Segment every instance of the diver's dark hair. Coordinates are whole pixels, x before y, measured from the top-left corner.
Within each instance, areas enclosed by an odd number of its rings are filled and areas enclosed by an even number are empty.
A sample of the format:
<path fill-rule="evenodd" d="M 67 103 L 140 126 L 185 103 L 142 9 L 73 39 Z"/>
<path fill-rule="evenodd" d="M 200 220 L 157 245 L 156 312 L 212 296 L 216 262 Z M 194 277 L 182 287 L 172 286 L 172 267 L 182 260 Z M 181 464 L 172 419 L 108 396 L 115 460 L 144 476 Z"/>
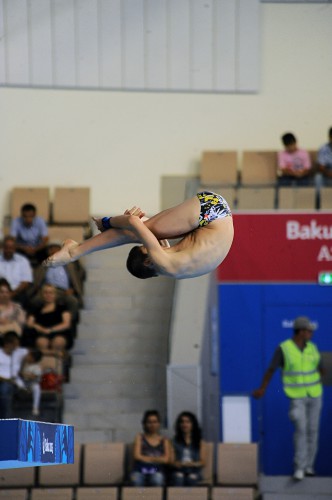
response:
<path fill-rule="evenodd" d="M 128 271 L 134 276 L 141 279 L 151 278 L 152 277 L 157 276 L 157 274 L 153 268 L 148 267 L 145 263 L 148 258 L 148 255 L 142 252 L 140 246 L 134 246 L 130 251 L 128 255 L 126 266 Z"/>

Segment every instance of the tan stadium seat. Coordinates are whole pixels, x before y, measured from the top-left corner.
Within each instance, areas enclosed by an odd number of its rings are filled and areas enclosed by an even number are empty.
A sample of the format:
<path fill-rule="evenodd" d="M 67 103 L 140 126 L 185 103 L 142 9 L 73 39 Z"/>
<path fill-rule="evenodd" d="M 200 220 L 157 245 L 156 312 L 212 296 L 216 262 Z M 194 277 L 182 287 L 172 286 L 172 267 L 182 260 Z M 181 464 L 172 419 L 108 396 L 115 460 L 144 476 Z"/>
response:
<path fill-rule="evenodd" d="M 81 444 L 75 444 L 74 453 L 74 464 L 70 464 L 58 465 L 54 467 L 41 467 L 39 470 L 39 486 L 78 486 L 80 482 Z"/>
<path fill-rule="evenodd" d="M 314 210 L 316 201 L 316 187 L 309 187 L 299 186 L 297 187 L 280 187 L 278 190 L 278 208 L 287 210 L 288 209 L 307 209 Z"/>
<path fill-rule="evenodd" d="M 82 225 L 78 226 L 49 226 L 48 230 L 49 236 L 49 242 L 53 241 L 57 241 L 61 243 L 66 239 L 72 239 L 78 242 L 82 242 L 84 238 L 84 229 Z"/>
<path fill-rule="evenodd" d="M 76 500 L 118 500 L 118 487 L 80 487 L 76 489 Z"/>
<path fill-rule="evenodd" d="M 90 217 L 90 187 L 74 187 L 70 188 L 62 187 L 56 187 L 54 192 L 53 205 L 53 224 L 83 224 L 88 222 Z"/>
<path fill-rule="evenodd" d="M 30 500 L 73 500 L 73 488 L 33 488 L 31 492 Z M 52 467 L 57 467 L 55 466 L 49 466 Z"/>
<path fill-rule="evenodd" d="M 257 443 L 218 443 L 217 448 L 217 484 L 224 485 L 231 485 L 235 486 L 242 485 L 257 485 L 258 473 Z"/>
<path fill-rule="evenodd" d="M 34 486 L 35 482 L 35 474 L 36 470 L 35 467 L 25 467 L 20 469 L 18 474 L 18 469 L 14 468 L 15 469 L 0 469 L 0 484 L 2 488 L 10 487 L 14 487 L 18 488 L 23 487 L 30 487 Z"/>
<path fill-rule="evenodd" d="M 0 499 L 7 500 L 27 500 L 28 496 L 28 490 L 26 489 L 0 489 Z"/>
<path fill-rule="evenodd" d="M 202 480 L 201 484 L 212 485 L 213 483 L 213 473 L 214 451 L 214 443 L 212 442 L 207 442 L 205 443 L 206 449 L 206 463 L 204 467 L 202 469 Z"/>
<path fill-rule="evenodd" d="M 237 210 L 251 210 L 274 209 L 275 205 L 275 187 L 239 187 L 237 191 Z"/>
<path fill-rule="evenodd" d="M 224 185 L 235 185 L 238 180 L 238 168 L 237 151 L 205 151 L 202 155 L 200 170 L 200 182 L 203 186 Z"/>
<path fill-rule="evenodd" d="M 20 216 L 20 211 L 23 204 L 30 203 L 36 206 L 37 211 L 37 215 L 42 217 L 47 222 L 49 222 L 50 216 L 50 193 L 48 187 L 13 187 L 11 194 L 11 215 L 12 219 Z"/>
<path fill-rule="evenodd" d="M 110 442 L 106 443 L 88 443 L 84 445 L 83 466 L 83 485 L 108 485 L 121 484 L 124 479 L 124 468 L 125 444 L 121 442 Z"/>
<path fill-rule="evenodd" d="M 312 168 L 315 168 L 317 164 L 317 157 L 318 151 L 316 150 L 307 150 L 311 161 Z"/>
<path fill-rule="evenodd" d="M 332 187 L 321 187 L 320 190 L 320 209 L 324 210 L 325 209 L 332 209 Z"/>
<path fill-rule="evenodd" d="M 207 487 L 196 486 L 194 487 L 167 487 L 166 498 L 168 500 L 208 500 L 209 488 Z"/>
<path fill-rule="evenodd" d="M 231 210 L 233 210 L 236 202 L 236 192 L 235 188 L 231 188 L 222 186 L 219 190 L 216 190 L 216 192 L 225 198 L 225 199 L 229 205 Z"/>
<path fill-rule="evenodd" d="M 122 489 L 121 500 L 163 500 L 163 487 L 146 487 L 148 488 L 140 487 L 123 487 Z"/>
<path fill-rule="evenodd" d="M 277 164 L 277 151 L 244 151 L 242 159 L 241 182 L 244 185 L 262 185 L 275 184 L 276 180 Z"/>
<path fill-rule="evenodd" d="M 244 488 L 218 487 L 213 487 L 212 490 L 211 500 L 254 500 L 255 496 L 255 490 L 252 488 Z"/>

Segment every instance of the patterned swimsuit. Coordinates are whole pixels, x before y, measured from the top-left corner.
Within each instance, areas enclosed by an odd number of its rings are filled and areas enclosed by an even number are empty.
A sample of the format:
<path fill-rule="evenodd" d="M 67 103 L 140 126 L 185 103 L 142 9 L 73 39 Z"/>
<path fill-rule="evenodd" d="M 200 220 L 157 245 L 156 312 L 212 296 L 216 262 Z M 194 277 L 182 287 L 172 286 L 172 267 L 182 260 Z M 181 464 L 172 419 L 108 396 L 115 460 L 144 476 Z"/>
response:
<path fill-rule="evenodd" d="M 220 195 L 209 191 L 205 191 L 196 194 L 200 202 L 201 206 L 199 221 L 199 225 L 200 227 L 204 226 L 217 219 L 222 218 L 229 216 L 232 216 L 232 214 L 229 206 L 225 199 Z"/>

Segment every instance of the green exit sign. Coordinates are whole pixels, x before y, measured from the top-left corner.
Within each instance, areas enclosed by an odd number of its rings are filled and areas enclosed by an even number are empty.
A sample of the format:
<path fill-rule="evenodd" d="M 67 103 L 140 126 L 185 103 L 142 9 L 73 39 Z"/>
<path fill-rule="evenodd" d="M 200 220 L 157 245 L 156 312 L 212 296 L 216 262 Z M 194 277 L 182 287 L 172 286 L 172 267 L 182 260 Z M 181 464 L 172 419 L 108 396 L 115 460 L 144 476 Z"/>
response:
<path fill-rule="evenodd" d="M 318 274 L 318 283 L 321 285 L 328 285 L 332 286 L 332 271 L 323 271 Z"/>

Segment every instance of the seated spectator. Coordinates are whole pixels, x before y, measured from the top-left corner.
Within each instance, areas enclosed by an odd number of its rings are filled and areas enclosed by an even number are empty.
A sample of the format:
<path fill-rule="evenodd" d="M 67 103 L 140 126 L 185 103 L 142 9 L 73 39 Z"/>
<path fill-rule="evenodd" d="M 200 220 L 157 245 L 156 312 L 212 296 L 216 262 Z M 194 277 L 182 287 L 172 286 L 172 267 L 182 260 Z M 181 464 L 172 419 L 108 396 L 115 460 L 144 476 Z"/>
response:
<path fill-rule="evenodd" d="M 312 173 L 310 156 L 306 150 L 298 148 L 296 137 L 291 133 L 285 133 L 281 139 L 284 146 L 284 151 L 278 152 L 278 184 L 282 186 L 289 185 L 309 185 L 312 183 L 312 179 L 311 175 Z"/>
<path fill-rule="evenodd" d="M 26 302 L 29 289 L 33 280 L 33 275 L 31 266 L 29 260 L 16 252 L 16 244 L 14 236 L 6 236 L 3 241 L 3 249 L 0 255 L 0 276 L 6 279 L 11 286 L 12 294 L 11 298 L 15 301 L 20 303 L 24 306 Z"/>
<path fill-rule="evenodd" d="M 16 303 L 11 300 L 11 289 L 9 284 L 7 280 L 3 278 L 0 278 L 0 343 L 2 342 L 2 338 L 5 333 L 9 331 L 14 331 L 20 336 L 21 336 L 26 317 L 26 313 L 22 308 L 20 304 Z"/>
<path fill-rule="evenodd" d="M 317 157 L 317 162 L 319 171 L 321 175 L 321 180 L 320 184 L 327 186 L 332 186 L 332 127 L 328 131 L 329 142 L 324 145 L 319 149 Z"/>
<path fill-rule="evenodd" d="M 39 292 L 43 284 L 51 284 L 56 288 L 59 301 L 63 301 L 72 315 L 73 322 L 77 322 L 79 309 L 83 306 L 83 285 L 81 279 L 80 264 L 79 261 L 55 268 L 47 267 L 40 264 L 35 268 L 33 285 L 30 290 L 31 294 L 31 298 L 28 303 L 33 306 L 41 305 L 42 299 Z M 47 255 L 48 257 L 59 251 L 62 245 L 57 241 L 50 241 L 47 246 Z"/>
<path fill-rule="evenodd" d="M 130 479 L 133 486 L 163 486 L 165 483 L 165 465 L 169 462 L 170 452 L 169 441 L 160 434 L 160 424 L 161 424 L 159 412 L 155 410 L 147 410 L 142 418 L 143 433 L 138 433 L 135 439 L 133 452 L 134 464 Z"/>
<path fill-rule="evenodd" d="M 172 442 L 171 453 L 171 464 L 173 468 L 172 477 L 172 484 L 175 486 L 192 486 L 197 485 L 202 478 L 201 473 L 202 468 L 205 464 L 206 456 L 205 444 L 201 436 L 201 430 L 196 417 L 190 412 L 184 411 L 177 418 L 175 426 L 175 435 Z"/>
<path fill-rule="evenodd" d="M 41 388 L 40 384 L 42 372 L 42 368 L 40 364 L 42 357 L 41 351 L 35 350 L 28 351 L 23 360 L 19 375 L 16 382 L 19 388 L 32 392 L 32 416 L 39 416 L 40 411 Z"/>
<path fill-rule="evenodd" d="M 42 287 L 42 304 L 34 310 L 28 313 L 27 326 L 23 333 L 23 344 L 37 348 L 44 354 L 55 354 L 62 357 L 66 355 L 66 351 L 72 347 L 73 343 L 73 336 L 71 326 L 71 317 L 70 313 L 65 306 L 57 302 L 57 295 L 55 287 L 47 284 Z"/>
<path fill-rule="evenodd" d="M 48 239 L 48 229 L 46 223 L 42 217 L 37 216 L 37 211 L 34 205 L 27 203 L 21 207 L 21 215 L 13 220 L 11 225 L 10 232 L 11 235 L 16 238 L 17 251 L 25 255 L 29 259 L 31 264 L 34 266 L 43 261 L 46 257 L 46 247 Z"/>
<path fill-rule="evenodd" d="M 27 354 L 27 350 L 19 347 L 20 345 L 18 335 L 14 332 L 9 331 L 3 337 L 3 346 L 0 350 L 0 419 L 11 418 L 12 416 L 12 401 L 16 385 L 16 381 L 23 357 Z"/>

